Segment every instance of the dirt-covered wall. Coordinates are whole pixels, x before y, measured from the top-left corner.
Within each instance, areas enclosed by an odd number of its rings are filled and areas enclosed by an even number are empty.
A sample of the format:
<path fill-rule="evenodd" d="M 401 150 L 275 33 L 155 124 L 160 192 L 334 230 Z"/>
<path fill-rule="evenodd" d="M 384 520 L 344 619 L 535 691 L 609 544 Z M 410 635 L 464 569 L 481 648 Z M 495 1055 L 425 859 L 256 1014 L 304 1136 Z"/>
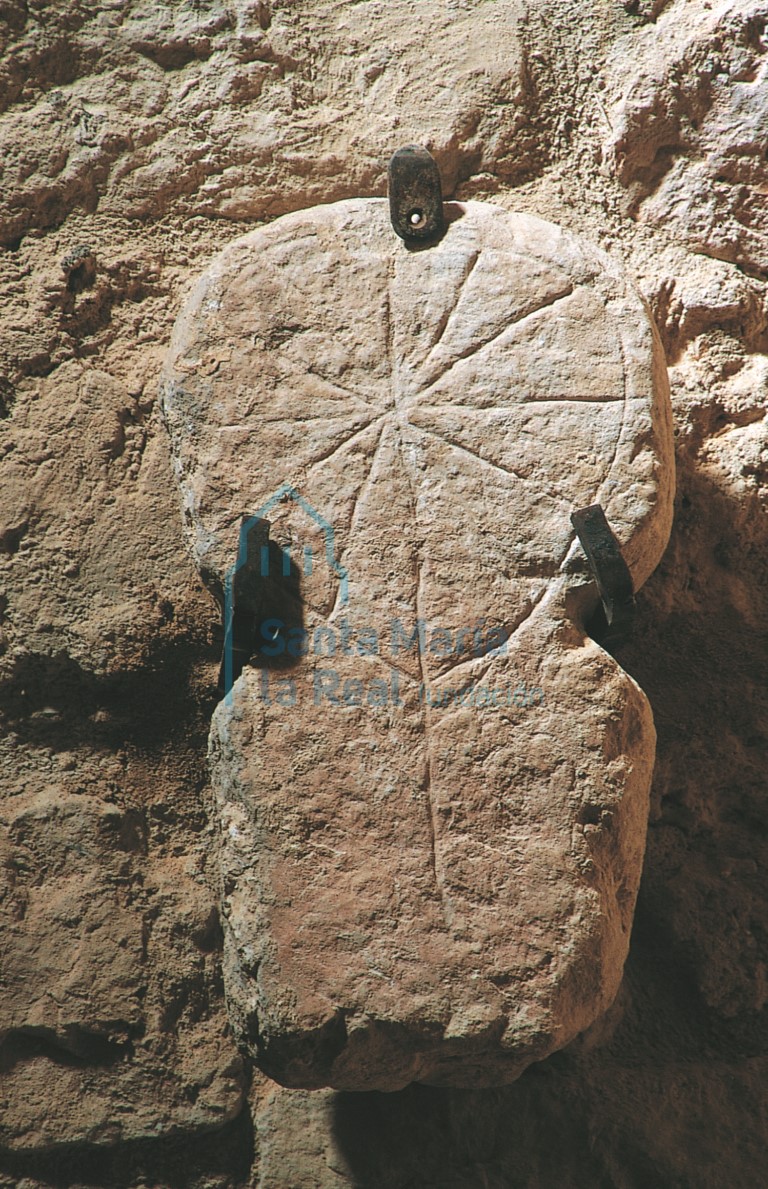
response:
<path fill-rule="evenodd" d="M 768 258 L 768 5 L 761 2 L 468 0 L 250 0 L 143 3 L 138 0 L 1 0 L 0 9 L 0 758 L 0 1186 L 213 1187 L 412 1189 L 754 1187 L 764 1184 L 768 974 L 766 742 Z M 639 595 L 636 637 L 616 655 L 650 697 L 659 741 L 645 872 L 624 984 L 614 1007 L 592 1031 L 503 1090 L 463 1091 L 414 1086 L 392 1095 L 285 1091 L 244 1067 L 228 1032 L 220 974 L 221 936 L 212 876 L 206 745 L 221 646 L 217 612 L 183 547 L 166 434 L 156 411 L 157 381 L 174 318 L 189 284 L 228 240 L 287 211 L 351 196 L 384 194 L 390 153 L 408 142 L 426 143 L 438 161 L 447 197 L 484 199 L 560 223 L 603 246 L 637 281 L 656 319 L 668 358 L 677 438 L 677 505 L 672 539 L 661 566 Z"/>

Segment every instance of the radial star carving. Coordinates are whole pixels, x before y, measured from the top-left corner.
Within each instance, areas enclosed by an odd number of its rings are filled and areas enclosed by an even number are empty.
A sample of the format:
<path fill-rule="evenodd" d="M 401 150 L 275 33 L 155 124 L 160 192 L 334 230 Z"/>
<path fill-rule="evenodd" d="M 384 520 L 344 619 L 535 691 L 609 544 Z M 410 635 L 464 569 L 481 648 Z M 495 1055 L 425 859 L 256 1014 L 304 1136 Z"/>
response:
<path fill-rule="evenodd" d="M 394 619 L 422 620 L 454 634 L 467 627 L 467 596 L 471 591 L 471 621 L 511 635 L 539 601 L 573 548 L 570 511 L 593 502 L 613 503 L 623 484 L 622 467 L 650 433 L 653 396 L 648 329 L 636 298 L 602 260 L 550 225 L 480 204 L 450 204 L 448 234 L 434 247 L 410 252 L 390 231 L 383 201 L 359 200 L 289 216 L 233 244 L 208 271 L 176 336 L 165 399 L 200 563 L 221 581 L 236 552 L 235 527 L 243 514 L 253 514 L 282 483 L 289 483 L 332 524 L 339 561 L 349 576 L 349 605 L 340 608 L 338 582 L 329 571 L 303 576 L 302 593 L 308 616 L 333 620 L 343 613 L 385 630 Z M 466 660 L 467 649 L 442 655 L 428 651 L 404 663 L 411 676 L 432 680 Z M 288 501 L 272 515 L 274 539 L 287 543 L 312 536 L 313 528 Z M 642 476 L 652 483 L 652 451 Z"/>

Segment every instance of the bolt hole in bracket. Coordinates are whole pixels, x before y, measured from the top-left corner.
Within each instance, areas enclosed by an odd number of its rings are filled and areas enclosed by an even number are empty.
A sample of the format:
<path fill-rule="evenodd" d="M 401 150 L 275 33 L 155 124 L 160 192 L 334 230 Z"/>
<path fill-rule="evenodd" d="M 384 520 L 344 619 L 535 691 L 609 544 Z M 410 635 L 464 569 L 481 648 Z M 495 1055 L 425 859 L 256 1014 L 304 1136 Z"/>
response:
<path fill-rule="evenodd" d="M 596 504 L 571 513 L 571 521 L 585 553 L 599 592 L 601 604 L 585 626 L 590 636 L 605 649 L 625 643 L 631 634 L 635 609 L 634 589 L 630 572 L 616 539 L 611 530 L 602 507 Z"/>
<path fill-rule="evenodd" d="M 443 234 L 445 227 L 441 182 L 437 164 L 429 152 L 423 146 L 409 145 L 397 150 L 390 159 L 388 170 L 388 192 L 391 220 L 394 231 L 409 246 L 429 246 Z"/>

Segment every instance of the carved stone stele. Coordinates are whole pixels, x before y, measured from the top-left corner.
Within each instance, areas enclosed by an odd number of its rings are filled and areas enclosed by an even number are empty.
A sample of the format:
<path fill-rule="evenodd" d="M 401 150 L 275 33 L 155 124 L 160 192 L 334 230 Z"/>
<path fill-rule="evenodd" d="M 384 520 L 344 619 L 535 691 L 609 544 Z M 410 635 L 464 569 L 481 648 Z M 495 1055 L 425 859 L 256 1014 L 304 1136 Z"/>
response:
<path fill-rule="evenodd" d="M 462 1087 L 506 1082 L 586 1028 L 612 1001 L 621 979 L 642 863 L 655 738 L 648 701 L 633 680 L 586 634 L 582 623 L 598 599 L 569 518 L 574 509 L 601 503 L 638 588 L 658 564 L 670 530 L 674 486 L 671 421 L 663 353 L 642 301 L 610 258 L 550 223 L 477 202 L 447 204 L 448 228 L 438 245 L 412 252 L 392 232 L 384 199 L 344 201 L 286 216 L 232 243 L 208 268 L 178 319 L 165 373 L 163 401 L 183 503 L 186 537 L 202 575 L 221 597 L 237 556 L 241 517 L 265 516 L 279 555 L 300 598 L 284 616 L 272 595 L 258 640 L 274 657 L 255 657 L 213 715 L 209 756 L 218 816 L 226 991 L 234 1029 L 267 1073 L 287 1086 L 392 1090 L 414 1080 Z"/>

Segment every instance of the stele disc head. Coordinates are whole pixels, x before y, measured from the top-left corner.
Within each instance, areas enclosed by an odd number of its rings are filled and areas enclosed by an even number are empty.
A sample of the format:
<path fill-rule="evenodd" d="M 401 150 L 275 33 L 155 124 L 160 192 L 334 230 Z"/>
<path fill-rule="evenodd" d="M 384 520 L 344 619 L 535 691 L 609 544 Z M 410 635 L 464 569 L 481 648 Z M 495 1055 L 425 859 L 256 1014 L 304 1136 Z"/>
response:
<path fill-rule="evenodd" d="M 361 198 L 286 215 L 230 244 L 206 270 L 177 320 L 163 380 L 163 402 L 189 547 L 205 581 L 228 607 L 240 575 L 256 653 L 215 712 L 209 742 L 216 811 L 226 996 L 235 1032 L 269 1076 L 288 1086 L 390 1091 L 413 1081 L 478 1087 L 506 1082 L 586 1028 L 611 1003 L 621 980 L 642 863 L 655 738 L 648 702 L 634 681 L 586 634 L 582 623 L 598 597 L 569 516 L 586 505 L 601 504 L 638 588 L 658 563 L 670 531 L 673 489 L 671 416 L 662 350 L 643 302 L 608 256 L 550 223 L 478 202 L 446 204 L 447 230 L 438 244 L 412 251 L 391 231 L 386 200 Z M 260 526 L 259 544 L 243 549 L 242 518 Z"/>

